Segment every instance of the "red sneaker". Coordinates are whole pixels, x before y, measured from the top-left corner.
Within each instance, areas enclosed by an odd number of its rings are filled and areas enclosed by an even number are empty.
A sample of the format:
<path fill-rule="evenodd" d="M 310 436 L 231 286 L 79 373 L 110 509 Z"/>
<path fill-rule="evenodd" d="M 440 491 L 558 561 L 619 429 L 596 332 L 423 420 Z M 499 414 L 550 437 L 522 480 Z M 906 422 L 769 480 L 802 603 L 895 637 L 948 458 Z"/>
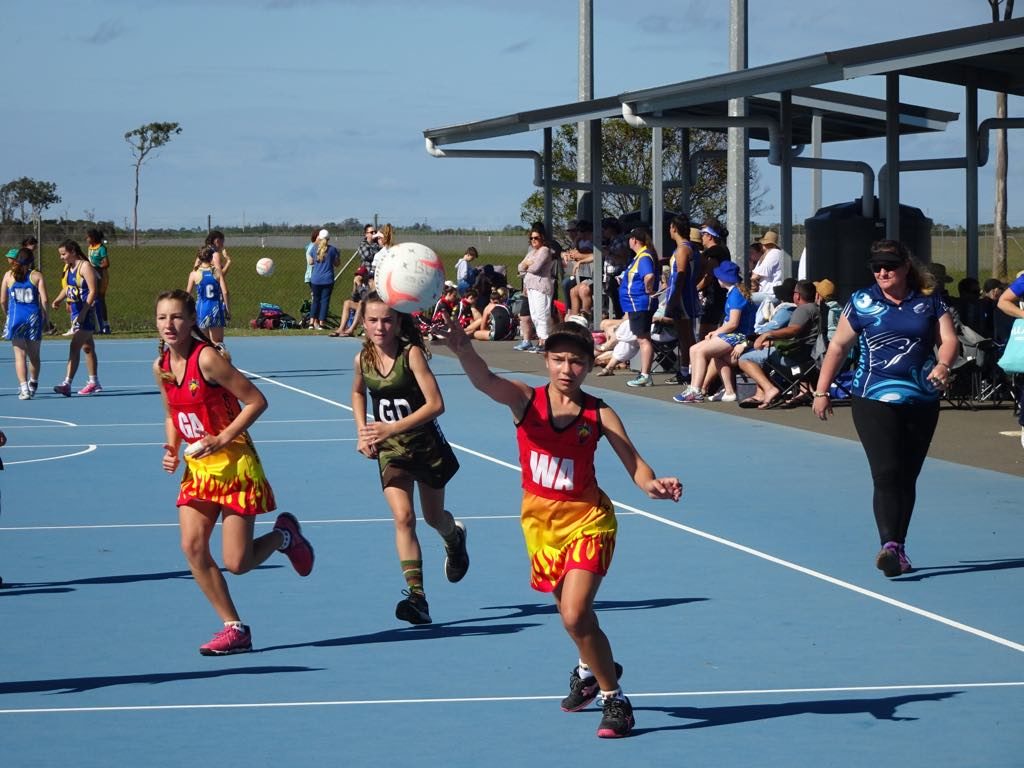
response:
<path fill-rule="evenodd" d="M 308 576 L 312 571 L 315 557 L 313 548 L 307 539 L 302 534 L 298 520 L 291 513 L 282 513 L 276 519 L 274 529 L 288 532 L 289 545 L 281 550 L 288 557 L 296 572 L 301 576 Z"/>
<path fill-rule="evenodd" d="M 231 626 L 227 626 L 222 630 L 216 633 L 210 641 L 200 647 L 199 652 L 205 656 L 217 656 L 248 652 L 252 651 L 251 634 L 249 626 L 242 625 L 241 629 Z"/>

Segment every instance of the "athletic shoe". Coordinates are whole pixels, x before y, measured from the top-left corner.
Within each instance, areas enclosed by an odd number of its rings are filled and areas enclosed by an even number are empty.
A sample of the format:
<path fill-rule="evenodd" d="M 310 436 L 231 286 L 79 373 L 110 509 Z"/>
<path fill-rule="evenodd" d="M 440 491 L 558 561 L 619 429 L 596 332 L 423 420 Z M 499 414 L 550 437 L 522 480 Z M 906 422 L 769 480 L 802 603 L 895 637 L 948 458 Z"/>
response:
<path fill-rule="evenodd" d="M 30 393 L 33 397 L 36 393 L 38 388 L 38 381 L 28 381 L 28 385 Z"/>
<path fill-rule="evenodd" d="M 315 556 L 313 548 L 307 539 L 302 534 L 298 520 L 290 513 L 285 512 L 278 516 L 274 525 L 275 530 L 287 531 L 289 535 L 289 543 L 287 547 L 281 550 L 288 558 L 296 572 L 301 576 L 308 576 L 313 568 Z"/>
<path fill-rule="evenodd" d="M 53 387 L 53 391 L 58 394 L 62 395 L 66 397 L 71 397 L 71 389 L 70 384 L 60 384 Z"/>
<path fill-rule="evenodd" d="M 470 562 L 466 546 L 467 532 L 464 524 L 460 521 L 455 521 L 456 532 L 458 536 L 458 541 L 453 548 L 446 545 L 446 558 L 444 567 L 446 579 L 452 583 L 457 583 L 463 578 L 468 570 Z"/>
<path fill-rule="evenodd" d="M 653 386 L 653 382 L 652 377 L 648 374 L 641 374 L 643 373 L 637 375 L 634 379 L 627 381 L 626 385 L 630 387 L 646 387 Z"/>
<path fill-rule="evenodd" d="M 688 386 L 691 380 L 691 374 L 687 371 L 678 370 L 672 376 L 664 380 L 664 383 L 669 384 L 674 384 Z"/>
<path fill-rule="evenodd" d="M 906 553 L 905 546 L 904 544 L 898 544 L 898 556 L 901 573 L 905 574 L 913 571 L 913 566 Z"/>
<path fill-rule="evenodd" d="M 876 567 L 883 572 L 884 575 L 891 578 L 901 575 L 901 565 L 899 555 L 899 544 L 893 540 L 885 543 L 876 557 Z"/>
<path fill-rule="evenodd" d="M 528 340 L 524 339 L 518 344 L 513 347 L 514 350 L 519 351 L 529 351 L 533 344 Z"/>
<path fill-rule="evenodd" d="M 597 731 L 597 737 L 602 738 L 619 738 L 627 736 L 632 730 L 635 724 L 632 707 L 628 697 L 605 699 L 603 706 L 603 715 Z"/>
<path fill-rule="evenodd" d="M 32 398 L 32 392 L 26 388 L 19 391 L 18 400 L 28 400 Z"/>
<path fill-rule="evenodd" d="M 688 387 L 686 390 L 673 396 L 673 401 L 679 403 L 703 403 L 705 399 L 704 395 L 700 390 L 693 387 Z"/>
<path fill-rule="evenodd" d="M 710 402 L 734 402 L 738 399 L 736 393 L 726 393 L 724 389 L 720 389 L 705 399 Z"/>
<path fill-rule="evenodd" d="M 534 344 L 525 351 L 532 353 L 537 354 L 545 352 L 545 347 L 541 345 Z"/>
<path fill-rule="evenodd" d="M 83 388 L 78 391 L 78 395 L 90 395 L 102 392 L 102 386 L 97 382 L 88 382 Z"/>
<path fill-rule="evenodd" d="M 417 625 L 431 624 L 432 620 L 429 614 L 429 607 L 425 597 L 422 593 L 403 590 L 403 594 L 407 596 L 396 605 L 395 614 L 396 618 Z"/>
<path fill-rule="evenodd" d="M 243 625 L 241 629 L 231 626 L 227 626 L 222 630 L 216 633 L 210 641 L 200 647 L 199 652 L 205 656 L 215 656 L 249 652 L 252 650 L 250 627 Z"/>
<path fill-rule="evenodd" d="M 73 336 L 76 332 L 74 328 L 68 328 L 70 329 L 62 334 L 64 336 Z"/>
<path fill-rule="evenodd" d="M 598 695 L 600 687 L 595 677 L 580 678 L 577 665 L 572 670 L 570 677 L 570 694 L 561 701 L 561 709 L 565 712 L 575 712 L 583 710 L 593 702 Z M 621 664 L 615 663 L 616 679 L 620 679 L 623 671 Z"/>

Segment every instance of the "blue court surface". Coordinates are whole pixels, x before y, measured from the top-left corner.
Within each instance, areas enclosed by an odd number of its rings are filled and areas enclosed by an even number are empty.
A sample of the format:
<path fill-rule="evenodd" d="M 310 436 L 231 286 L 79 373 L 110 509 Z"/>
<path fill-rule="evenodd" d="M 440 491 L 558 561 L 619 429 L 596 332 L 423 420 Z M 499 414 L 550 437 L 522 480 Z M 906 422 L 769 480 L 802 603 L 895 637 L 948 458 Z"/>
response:
<path fill-rule="evenodd" d="M 35 401 L 18 402 L 7 348 L 1 356 L 0 427 L 7 433 L 0 540 L 0 627 L 0 766 L 33 766 L 568 765 L 675 766 L 1024 766 L 1024 519 L 1021 478 L 932 459 L 924 466 L 908 550 L 918 571 L 889 581 L 873 567 L 876 542 L 866 461 L 856 442 L 609 391 L 608 396 L 643 454 L 659 474 L 677 474 L 687 487 L 680 504 L 649 500 L 634 487 L 607 444 L 599 451 L 598 477 L 622 516 L 615 560 L 599 595 L 599 617 L 625 670 L 622 683 L 636 710 L 635 735 L 615 742 L 596 739 L 599 709 L 564 715 L 558 707 L 577 657 L 548 596 L 533 592 L 518 520 L 520 494 L 515 437 L 509 413 L 474 391 L 452 358 L 437 354 L 432 361 L 448 406 L 441 423 L 463 466 L 448 488 L 448 507 L 468 526 L 472 568 L 463 583 L 446 583 L 440 537 L 420 525 L 433 626 L 416 629 L 393 618 L 403 583 L 375 464 L 357 454 L 348 399 L 356 340 L 295 337 L 232 339 L 233 359 L 266 393 L 271 406 L 252 431 L 281 508 L 296 513 L 317 550 L 316 570 L 304 580 L 276 553 L 257 572 L 227 578 L 243 618 L 252 628 L 256 653 L 204 658 L 196 650 L 221 625 L 188 573 L 179 545 L 174 503 L 179 479 L 162 473 L 163 414 L 151 371 L 155 341 L 99 341 L 103 395 L 66 399 L 47 393 L 63 369 L 66 343 L 45 342 L 43 387 Z"/>

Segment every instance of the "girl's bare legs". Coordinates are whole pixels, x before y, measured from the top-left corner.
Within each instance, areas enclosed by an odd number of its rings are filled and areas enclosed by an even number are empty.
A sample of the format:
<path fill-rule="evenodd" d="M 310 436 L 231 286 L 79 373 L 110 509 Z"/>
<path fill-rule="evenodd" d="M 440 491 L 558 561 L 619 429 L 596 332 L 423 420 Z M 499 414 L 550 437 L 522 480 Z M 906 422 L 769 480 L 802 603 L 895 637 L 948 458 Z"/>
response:
<path fill-rule="evenodd" d="M 25 341 L 25 350 L 28 360 L 28 380 L 36 382 L 39 380 L 40 368 L 40 360 L 41 340 Z"/>
<path fill-rule="evenodd" d="M 455 526 L 455 520 L 452 514 L 444 508 L 445 491 L 444 487 L 436 489 L 419 482 L 418 486 L 422 512 L 425 522 L 440 533 L 443 537 L 451 534 Z"/>
<path fill-rule="evenodd" d="M 26 354 L 28 342 L 25 340 L 16 338 L 11 341 L 16 373 L 19 384 L 27 385 L 27 375 Z M 37 354 L 37 362 L 38 360 L 38 352 Z"/>
<path fill-rule="evenodd" d="M 395 538 L 396 548 L 400 561 L 409 561 L 422 560 L 421 550 L 415 530 L 416 522 L 415 513 L 413 505 L 413 483 L 411 479 L 403 478 L 399 481 L 393 481 L 391 485 L 384 488 L 384 495 L 392 513 L 395 527 Z"/>
<path fill-rule="evenodd" d="M 275 529 L 257 538 L 253 537 L 255 517 L 224 511 L 222 528 L 222 552 L 224 567 L 233 574 L 240 575 L 252 570 L 267 560 L 283 543 L 283 535 Z"/>
<path fill-rule="evenodd" d="M 602 577 L 591 572 L 579 569 L 570 569 L 565 575 L 553 594 L 565 629 L 578 648 L 579 658 L 590 668 L 603 691 L 613 691 L 619 688 L 611 647 L 607 637 L 600 627 L 593 605 Z"/>
<path fill-rule="evenodd" d="M 210 538 L 219 516 L 220 507 L 214 504 L 196 501 L 192 506 L 179 506 L 179 522 L 181 534 L 181 546 L 194 579 L 223 622 L 236 622 L 240 620 L 222 572 L 212 557 L 209 546 Z"/>
<path fill-rule="evenodd" d="M 216 344 L 223 344 L 225 333 L 224 327 L 210 327 L 205 330 L 212 342 Z"/>

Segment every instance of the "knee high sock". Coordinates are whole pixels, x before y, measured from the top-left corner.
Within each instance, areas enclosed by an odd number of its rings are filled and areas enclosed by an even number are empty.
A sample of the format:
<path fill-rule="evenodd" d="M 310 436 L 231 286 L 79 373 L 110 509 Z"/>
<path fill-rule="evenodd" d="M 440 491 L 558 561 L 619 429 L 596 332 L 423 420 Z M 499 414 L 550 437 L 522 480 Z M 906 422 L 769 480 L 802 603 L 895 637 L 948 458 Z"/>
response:
<path fill-rule="evenodd" d="M 403 574 L 410 592 L 424 594 L 422 568 L 422 560 L 402 560 L 401 563 Z"/>

